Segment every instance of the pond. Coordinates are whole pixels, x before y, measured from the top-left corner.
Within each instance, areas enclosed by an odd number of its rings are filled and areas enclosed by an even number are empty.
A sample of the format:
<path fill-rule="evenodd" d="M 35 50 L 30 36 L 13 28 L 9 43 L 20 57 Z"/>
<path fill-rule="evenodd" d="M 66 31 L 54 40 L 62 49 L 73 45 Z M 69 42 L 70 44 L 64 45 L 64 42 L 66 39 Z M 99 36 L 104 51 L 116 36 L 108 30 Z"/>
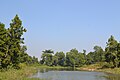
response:
<path fill-rule="evenodd" d="M 38 70 L 38 72 L 31 77 L 34 78 L 38 78 L 46 80 L 119 80 L 117 79 L 113 79 L 110 77 L 107 76 L 111 76 L 112 75 L 100 72 L 94 72 L 84 71 L 80 71 L 66 70 L 56 70 L 44 69 L 40 69 L 42 70 Z M 107 77 L 105 77 L 106 75 Z"/>

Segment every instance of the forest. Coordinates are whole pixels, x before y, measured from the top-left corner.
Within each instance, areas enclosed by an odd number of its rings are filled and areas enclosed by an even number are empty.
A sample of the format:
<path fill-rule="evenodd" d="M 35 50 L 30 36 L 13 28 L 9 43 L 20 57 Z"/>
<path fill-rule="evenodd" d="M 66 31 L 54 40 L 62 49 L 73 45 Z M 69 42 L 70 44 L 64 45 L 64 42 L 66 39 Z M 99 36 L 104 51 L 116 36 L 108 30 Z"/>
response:
<path fill-rule="evenodd" d="M 54 55 L 54 51 L 50 50 L 44 50 L 42 56 L 41 55 L 42 61 L 41 59 L 40 63 L 48 66 L 65 66 L 76 67 L 80 67 L 84 65 L 89 65 L 98 63 L 102 62 L 104 65 L 103 64 L 102 68 L 116 68 L 120 67 L 120 43 L 116 40 L 115 40 L 114 36 L 111 35 L 110 38 L 109 38 L 104 51 L 104 49 L 103 49 L 99 46 L 94 46 L 93 50 L 94 48 L 94 51 L 92 52 L 86 53 L 86 50 L 81 51 L 83 52 L 78 52 L 78 50 L 76 49 L 72 49 L 68 52 L 67 53 L 61 52 L 56 52 Z"/>
<path fill-rule="evenodd" d="M 101 49 L 103 48 L 99 46 L 94 46 L 94 51 L 92 52 L 86 53 L 86 50 L 84 50 L 81 52 L 79 52 L 76 48 L 72 49 L 68 52 L 64 53 L 63 51 L 54 53 L 54 51 L 50 49 L 42 51 L 42 53 L 41 57 L 39 56 L 41 59 L 40 61 L 37 60 L 39 59 L 34 56 L 33 57 L 28 55 L 27 50 L 26 44 L 25 46 L 24 44 L 24 40 L 23 35 L 27 30 L 22 26 L 22 22 L 17 14 L 12 20 L 10 24 L 10 27 L 6 29 L 5 26 L 5 24 L 1 23 L 0 24 L 0 69 L 7 68 L 5 69 L 12 67 L 18 69 L 20 68 L 20 64 L 23 63 L 24 63 L 27 65 L 35 64 L 36 63 L 40 65 L 55 66 L 75 67 L 80 67 L 84 65 L 88 65 L 95 64 L 101 62 L 103 62 L 104 63 L 103 68 L 111 68 L 120 67 L 120 42 L 119 42 L 111 35 L 107 42 L 106 41 L 106 45 L 105 49 Z"/>

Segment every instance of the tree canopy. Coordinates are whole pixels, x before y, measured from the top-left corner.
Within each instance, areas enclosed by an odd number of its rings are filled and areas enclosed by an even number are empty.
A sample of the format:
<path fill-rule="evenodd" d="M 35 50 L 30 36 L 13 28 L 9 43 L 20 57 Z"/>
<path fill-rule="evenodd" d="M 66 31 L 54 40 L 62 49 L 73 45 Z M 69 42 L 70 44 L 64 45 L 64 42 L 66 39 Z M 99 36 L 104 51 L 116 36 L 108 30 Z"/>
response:
<path fill-rule="evenodd" d="M 83 50 L 83 52 L 79 52 L 76 48 L 72 49 L 68 52 L 65 53 L 61 52 L 57 52 L 54 54 L 49 54 L 43 53 L 42 55 L 41 62 L 44 62 L 40 64 L 42 64 L 50 66 L 58 66 L 56 65 L 63 66 L 67 66 L 76 67 L 86 65 L 95 64 L 101 62 L 105 63 L 104 64 L 103 68 L 104 67 L 110 67 L 108 68 L 120 67 L 120 43 L 116 40 L 115 40 L 114 36 L 111 35 L 110 38 L 109 38 L 104 51 L 104 49 L 102 49 L 102 47 L 96 45 L 96 47 L 95 45 L 93 49 L 95 50 L 92 52 L 86 53 L 86 50 Z M 50 50 L 46 50 L 43 52 L 51 52 Z M 50 65 L 47 64 L 49 63 Z"/>
<path fill-rule="evenodd" d="M 32 60 L 36 60 L 34 62 L 36 61 L 37 63 L 38 61 L 34 56 L 33 58 L 26 53 L 27 48 L 24 44 L 24 38 L 22 37 L 24 33 L 24 32 L 28 31 L 22 26 L 22 22 L 18 16 L 19 15 L 16 15 L 10 24 L 10 27 L 7 29 L 6 29 L 4 24 L 2 23 L 0 23 L 0 68 L 6 68 L 10 67 L 10 66 L 15 68 L 19 68 L 19 64 L 22 63 L 30 63 L 28 64 L 32 63 Z"/>

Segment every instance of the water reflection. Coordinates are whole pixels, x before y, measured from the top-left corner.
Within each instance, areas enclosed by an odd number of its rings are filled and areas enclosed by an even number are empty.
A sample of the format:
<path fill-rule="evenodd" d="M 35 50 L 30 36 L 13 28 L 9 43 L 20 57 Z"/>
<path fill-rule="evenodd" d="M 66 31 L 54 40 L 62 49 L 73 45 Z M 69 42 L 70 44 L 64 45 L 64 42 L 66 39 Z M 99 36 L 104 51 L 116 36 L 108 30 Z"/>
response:
<path fill-rule="evenodd" d="M 34 75 L 31 77 L 38 78 L 39 78 L 47 80 L 108 80 L 104 77 L 103 76 L 107 74 L 99 72 L 95 72 L 81 71 L 74 71 L 70 69 L 58 69 L 60 70 L 56 69 L 44 69 L 46 68 L 38 70 L 38 72 Z"/>

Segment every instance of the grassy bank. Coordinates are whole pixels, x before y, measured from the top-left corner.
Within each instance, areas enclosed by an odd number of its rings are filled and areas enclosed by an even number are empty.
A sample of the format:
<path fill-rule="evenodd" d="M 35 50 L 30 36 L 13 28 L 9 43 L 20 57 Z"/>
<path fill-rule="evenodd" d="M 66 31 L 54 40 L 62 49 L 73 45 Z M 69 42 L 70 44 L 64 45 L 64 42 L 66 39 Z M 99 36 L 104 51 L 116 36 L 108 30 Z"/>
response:
<path fill-rule="evenodd" d="M 30 76 L 34 74 L 37 70 L 37 68 L 32 66 L 27 66 L 23 68 L 18 70 L 14 69 L 9 69 L 6 71 L 2 70 L 4 71 L 0 71 L 0 80 L 39 80 L 41 79 L 29 78 L 27 77 Z"/>
<path fill-rule="evenodd" d="M 116 74 L 120 74 L 120 68 L 108 68 L 104 69 L 99 69 L 96 71 L 106 72 L 107 73 Z"/>
<path fill-rule="evenodd" d="M 31 66 L 26 66 L 21 69 L 18 70 L 14 69 L 9 69 L 6 71 L 2 70 L 4 71 L 0 71 L 0 80 L 43 80 L 41 79 L 33 78 L 29 78 L 29 76 L 31 76 L 35 73 L 37 73 L 35 72 L 39 69 L 47 68 L 52 69 L 59 69 L 57 70 L 64 69 L 70 69 L 70 67 L 65 67 L 57 66 L 53 66 L 49 67 L 51 66 L 40 65 L 42 66 L 38 65 L 35 65 Z M 86 65 L 82 67 L 78 67 L 75 69 L 80 70 L 94 71 L 105 72 L 115 74 L 120 74 L 120 68 L 116 68 L 110 69 L 112 68 L 101 69 L 101 64 L 95 64 L 91 65 Z M 107 78 L 111 78 L 111 76 L 107 76 Z M 112 80 L 118 80 L 116 79 L 109 79 Z"/>
<path fill-rule="evenodd" d="M 72 67 L 68 67 L 58 66 L 50 66 L 42 65 L 37 67 L 41 69 L 42 68 L 55 69 L 67 69 Z"/>
<path fill-rule="evenodd" d="M 91 71 L 95 71 L 101 68 L 101 64 L 94 64 L 90 65 L 85 65 L 81 67 L 78 67 L 75 69 L 80 70 Z"/>
<path fill-rule="evenodd" d="M 39 65 L 33 65 L 31 66 L 25 66 L 18 70 L 14 69 L 2 70 L 0 72 L 0 80 L 41 80 L 43 79 L 33 78 L 29 78 L 29 76 L 31 76 L 35 73 L 36 73 L 38 69 L 48 68 L 51 69 L 67 69 L 68 67 L 55 66 L 51 66 Z"/>
<path fill-rule="evenodd" d="M 103 69 L 97 70 L 102 72 L 109 73 L 105 76 L 103 76 L 109 80 L 120 80 L 120 68 L 116 68 L 110 69 L 112 68 L 106 68 L 108 69 Z"/>
<path fill-rule="evenodd" d="M 77 67 L 74 69 L 78 70 L 82 70 L 91 71 L 96 71 L 109 73 L 114 74 L 120 74 L 120 68 L 107 68 L 103 69 L 103 67 L 102 69 L 103 63 L 96 63 L 98 64 L 86 65 L 85 65 L 81 67 Z M 71 69 L 73 67 L 69 67 L 55 66 L 49 66 L 44 65 L 37 67 L 41 69 L 42 68 L 56 69 L 59 69 L 57 70 L 62 69 Z"/>
<path fill-rule="evenodd" d="M 93 71 L 106 72 L 107 73 L 116 74 L 120 74 L 120 68 L 102 68 L 103 64 L 104 63 L 96 63 L 98 64 L 86 65 L 82 67 L 76 69 L 80 70 Z"/>

